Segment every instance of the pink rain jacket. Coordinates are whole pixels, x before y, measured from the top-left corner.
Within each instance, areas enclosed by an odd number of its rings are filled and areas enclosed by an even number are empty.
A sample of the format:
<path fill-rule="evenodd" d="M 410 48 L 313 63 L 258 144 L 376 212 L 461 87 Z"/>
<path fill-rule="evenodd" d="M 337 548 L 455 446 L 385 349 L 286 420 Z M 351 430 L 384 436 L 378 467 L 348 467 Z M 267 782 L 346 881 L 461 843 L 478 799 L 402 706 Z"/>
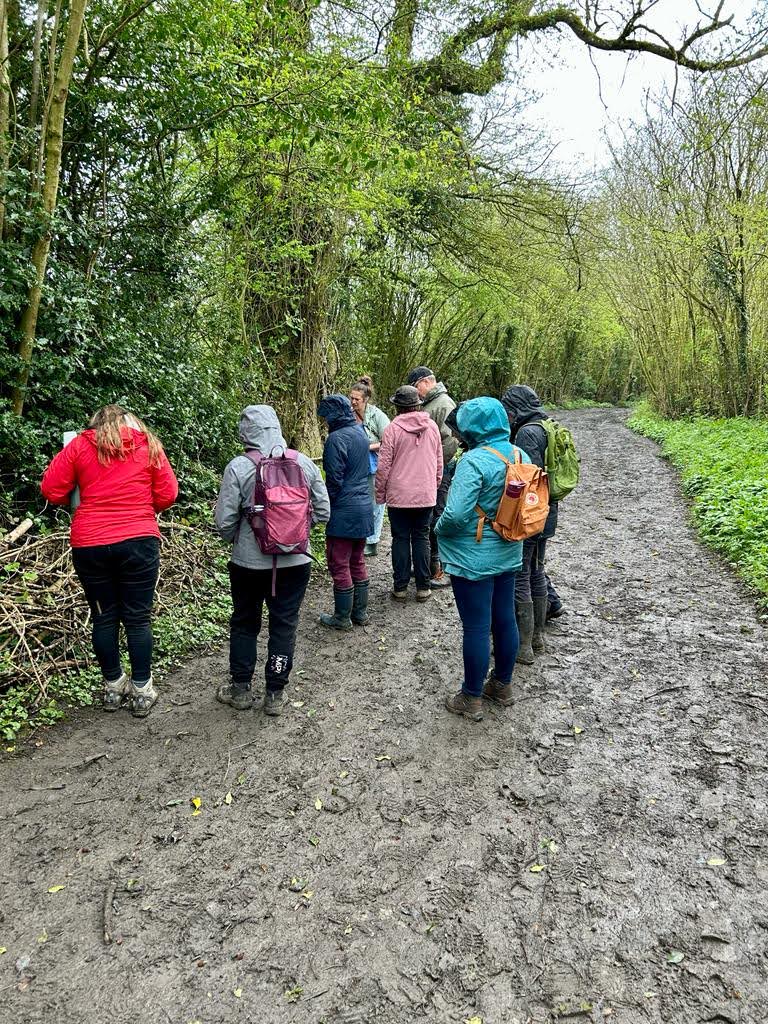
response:
<path fill-rule="evenodd" d="M 439 429 L 427 413 L 418 410 L 397 415 L 383 432 L 375 483 L 375 495 L 377 504 L 387 504 L 397 508 L 418 508 L 431 507 L 436 504 L 437 489 L 443 474 L 443 462 L 441 438 Z"/>

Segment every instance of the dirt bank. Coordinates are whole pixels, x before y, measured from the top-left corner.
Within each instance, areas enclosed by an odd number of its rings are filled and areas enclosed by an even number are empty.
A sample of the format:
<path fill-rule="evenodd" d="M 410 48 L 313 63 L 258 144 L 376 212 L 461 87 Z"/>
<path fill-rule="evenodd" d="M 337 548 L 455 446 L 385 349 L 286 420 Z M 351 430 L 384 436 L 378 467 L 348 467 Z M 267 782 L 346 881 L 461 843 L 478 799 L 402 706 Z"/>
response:
<path fill-rule="evenodd" d="M 570 611 L 553 629 L 544 668 L 518 669 L 519 702 L 511 709 L 490 710 L 478 725 L 443 712 L 440 701 L 459 681 L 459 630 L 451 596 L 441 592 L 428 606 L 390 604 L 387 559 L 373 562 L 373 623 L 349 636 L 330 637 L 314 623 L 324 595 L 313 590 L 302 623 L 292 708 L 279 720 L 232 712 L 213 701 L 213 685 L 225 672 L 224 652 L 191 663 L 165 684 L 161 705 L 147 722 L 86 712 L 46 736 L 44 744 L 0 764 L 2 819 L 0 882 L 0 1020 L 70 1024 L 266 1022 L 408 1024 L 413 1021 L 518 1024 L 566 1019 L 631 1024 L 714 1021 L 760 1024 L 768 1020 L 768 935 L 765 730 L 768 711 L 765 634 L 747 596 L 720 563 L 694 540 L 674 476 L 651 443 L 628 432 L 618 411 L 596 410 L 567 414 L 583 455 L 584 482 L 564 506 L 549 565 Z"/>

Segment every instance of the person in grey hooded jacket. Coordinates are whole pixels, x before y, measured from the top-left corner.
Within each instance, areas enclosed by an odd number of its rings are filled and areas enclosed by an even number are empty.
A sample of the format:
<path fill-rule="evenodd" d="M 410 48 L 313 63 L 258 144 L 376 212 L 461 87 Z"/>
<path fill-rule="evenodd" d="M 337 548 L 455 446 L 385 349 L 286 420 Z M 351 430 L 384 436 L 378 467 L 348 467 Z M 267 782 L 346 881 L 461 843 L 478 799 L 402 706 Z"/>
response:
<path fill-rule="evenodd" d="M 264 602 L 269 610 L 269 633 L 265 674 L 266 688 L 264 704 L 265 714 L 277 715 L 283 708 L 283 693 L 292 667 L 299 613 L 310 577 L 311 558 L 303 554 L 278 555 L 273 589 L 273 556 L 263 554 L 243 511 L 252 502 L 256 469 L 247 455 L 237 455 L 227 466 L 224 472 L 215 512 L 216 527 L 222 538 L 233 543 L 229 566 L 233 611 L 230 623 L 230 682 L 222 684 L 216 690 L 216 699 L 241 711 L 253 706 L 251 683 L 256 666 L 257 641 L 261 628 Z M 268 457 L 276 450 L 288 450 L 278 418 L 273 408 L 267 405 L 250 405 L 241 413 L 239 434 L 246 450 L 255 450 Z M 313 523 L 327 523 L 330 516 L 330 502 L 320 471 L 313 461 L 302 453 L 297 453 L 297 460 L 310 489 Z"/>

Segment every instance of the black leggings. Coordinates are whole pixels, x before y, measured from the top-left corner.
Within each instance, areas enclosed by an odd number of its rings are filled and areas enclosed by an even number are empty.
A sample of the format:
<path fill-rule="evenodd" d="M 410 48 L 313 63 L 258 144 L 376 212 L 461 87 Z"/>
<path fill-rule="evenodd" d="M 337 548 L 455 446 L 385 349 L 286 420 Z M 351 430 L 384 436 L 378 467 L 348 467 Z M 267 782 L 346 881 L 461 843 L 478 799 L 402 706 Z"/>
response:
<path fill-rule="evenodd" d="M 93 647 L 105 680 L 114 681 L 122 675 L 119 645 L 119 629 L 121 621 L 125 628 L 133 681 L 140 684 L 146 683 L 151 675 L 152 637 L 150 618 L 159 571 L 159 541 L 155 536 L 128 539 L 118 543 L 77 548 L 73 549 L 73 563 L 91 609 L 93 627 L 92 632 Z"/>

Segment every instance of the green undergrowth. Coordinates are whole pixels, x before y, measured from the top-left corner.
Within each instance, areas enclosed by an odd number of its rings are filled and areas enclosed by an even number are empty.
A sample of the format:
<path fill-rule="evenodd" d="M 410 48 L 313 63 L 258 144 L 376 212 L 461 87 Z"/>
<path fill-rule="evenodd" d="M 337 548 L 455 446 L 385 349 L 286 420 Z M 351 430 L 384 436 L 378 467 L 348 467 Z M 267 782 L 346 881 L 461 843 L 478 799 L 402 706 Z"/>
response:
<path fill-rule="evenodd" d="M 768 421 L 743 418 L 713 419 L 698 417 L 682 420 L 666 420 L 656 414 L 646 403 L 637 407 L 628 423 L 633 430 L 658 442 L 665 457 L 682 472 L 682 486 L 686 495 L 692 499 L 692 517 L 702 539 L 726 558 L 742 579 L 759 594 L 761 607 L 768 610 Z"/>

